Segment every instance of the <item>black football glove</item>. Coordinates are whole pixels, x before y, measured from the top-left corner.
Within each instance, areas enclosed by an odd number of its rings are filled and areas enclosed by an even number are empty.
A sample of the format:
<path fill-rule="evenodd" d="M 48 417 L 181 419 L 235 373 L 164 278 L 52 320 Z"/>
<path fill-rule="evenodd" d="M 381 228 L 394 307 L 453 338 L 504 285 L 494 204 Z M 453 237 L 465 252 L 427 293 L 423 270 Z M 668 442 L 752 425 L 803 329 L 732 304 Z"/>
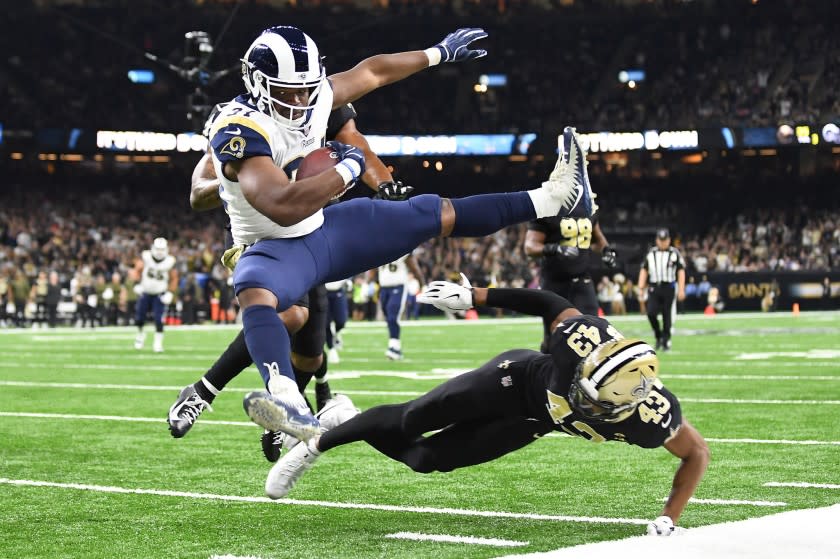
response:
<path fill-rule="evenodd" d="M 605 247 L 602 252 L 601 257 L 602 262 L 607 268 L 612 269 L 617 268 L 617 251 L 611 247 Z"/>
<path fill-rule="evenodd" d="M 413 187 L 404 185 L 401 181 L 389 181 L 379 184 L 378 191 L 374 197 L 375 199 L 379 199 L 393 201 L 402 201 L 407 199 L 410 194 L 414 191 Z"/>
<path fill-rule="evenodd" d="M 579 256 L 579 248 L 572 246 L 563 246 L 556 243 L 545 243 L 543 250 L 543 256 L 548 257 L 573 258 Z"/>

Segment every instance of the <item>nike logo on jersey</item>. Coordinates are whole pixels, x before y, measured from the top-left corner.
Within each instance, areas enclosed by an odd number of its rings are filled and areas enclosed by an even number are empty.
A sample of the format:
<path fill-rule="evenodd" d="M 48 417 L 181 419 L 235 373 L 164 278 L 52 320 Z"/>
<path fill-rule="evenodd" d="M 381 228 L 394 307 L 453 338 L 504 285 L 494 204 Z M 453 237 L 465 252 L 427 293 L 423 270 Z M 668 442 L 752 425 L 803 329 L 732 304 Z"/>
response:
<path fill-rule="evenodd" d="M 667 428 L 670 424 L 672 420 L 672 414 L 668 414 L 667 419 L 661 423 L 661 427 L 663 428 Z"/>
<path fill-rule="evenodd" d="M 235 130 L 225 130 L 224 133 L 225 133 L 233 135 L 237 135 L 241 134 L 241 130 L 238 126 Z"/>

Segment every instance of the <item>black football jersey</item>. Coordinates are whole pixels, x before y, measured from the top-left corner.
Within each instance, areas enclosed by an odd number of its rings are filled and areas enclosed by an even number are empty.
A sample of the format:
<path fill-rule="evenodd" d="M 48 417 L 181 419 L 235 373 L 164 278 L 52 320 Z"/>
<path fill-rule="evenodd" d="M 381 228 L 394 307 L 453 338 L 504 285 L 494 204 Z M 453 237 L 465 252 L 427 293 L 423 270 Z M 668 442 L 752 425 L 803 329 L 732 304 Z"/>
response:
<path fill-rule="evenodd" d="M 326 136 L 327 140 L 334 140 L 336 136 L 344 125 L 350 120 L 357 118 L 357 113 L 352 104 L 348 103 L 336 109 L 331 112 L 328 120 Z"/>
<path fill-rule="evenodd" d="M 541 261 L 541 272 L 543 277 L 555 281 L 563 281 L 586 273 L 589 267 L 593 230 L 597 221 L 597 217 L 579 216 L 572 215 L 567 217 L 556 216 L 534 220 L 529 223 L 528 229 L 545 233 L 545 243 L 556 243 L 562 246 L 576 247 L 579 251 L 577 256 L 571 257 L 560 256 L 556 257 L 543 257 Z"/>
<path fill-rule="evenodd" d="M 536 357 L 528 370 L 528 387 L 527 392 L 528 408 L 536 419 L 552 421 L 556 430 L 588 439 L 594 442 L 619 441 L 647 448 L 655 448 L 663 445 L 675 432 L 682 423 L 680 404 L 676 397 L 657 379 L 647 399 L 639 405 L 631 416 L 619 422 L 609 423 L 588 419 L 575 412 L 569 403 L 568 394 L 576 368 L 596 346 L 607 341 L 620 338 L 621 334 L 606 320 L 594 316 L 580 315 L 563 321 L 554 331 L 549 341 L 550 354 Z"/>

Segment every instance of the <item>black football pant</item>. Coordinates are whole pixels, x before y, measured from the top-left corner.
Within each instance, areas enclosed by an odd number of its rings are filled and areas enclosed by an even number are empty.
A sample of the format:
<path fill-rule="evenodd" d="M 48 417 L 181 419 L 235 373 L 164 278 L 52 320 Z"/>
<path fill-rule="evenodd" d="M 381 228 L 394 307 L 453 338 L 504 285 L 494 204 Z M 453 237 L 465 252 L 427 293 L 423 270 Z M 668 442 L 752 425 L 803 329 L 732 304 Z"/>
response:
<path fill-rule="evenodd" d="M 675 296 L 675 289 L 673 284 L 661 284 L 653 286 L 648 290 L 647 313 L 648 318 L 658 342 L 664 343 L 670 340 L 671 336 L 672 320 L 672 307 Z M 662 316 L 662 327 L 660 328 L 658 316 L 661 312 Z"/>
<path fill-rule="evenodd" d="M 495 357 L 479 368 L 449 380 L 417 399 L 402 404 L 378 406 L 370 409 L 322 435 L 319 444 L 322 451 L 352 442 L 363 440 L 390 458 L 402 462 L 418 473 L 444 472 L 489 461 L 530 444 L 553 429 L 552 423 L 528 418 L 525 402 L 525 372 L 528 362 L 540 354 L 530 350 L 511 350 Z M 439 430 L 430 436 L 422 435 Z"/>

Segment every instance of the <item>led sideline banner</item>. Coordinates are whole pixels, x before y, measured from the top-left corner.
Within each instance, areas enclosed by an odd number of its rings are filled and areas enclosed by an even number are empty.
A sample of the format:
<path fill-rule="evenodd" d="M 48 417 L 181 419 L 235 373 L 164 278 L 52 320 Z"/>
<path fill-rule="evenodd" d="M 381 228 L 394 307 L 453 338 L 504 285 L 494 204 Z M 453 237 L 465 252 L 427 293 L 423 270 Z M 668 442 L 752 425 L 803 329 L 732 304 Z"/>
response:
<path fill-rule="evenodd" d="M 754 148 L 785 146 L 840 146 L 840 124 L 829 122 L 821 125 L 797 124 L 768 127 L 713 127 L 679 130 L 609 131 L 582 131 L 580 135 L 583 145 L 591 153 L 678 150 Z M 175 132 L 42 128 L 34 131 L 4 128 L 0 123 L 0 148 L 24 151 L 29 149 L 84 152 L 107 151 L 130 153 L 157 152 L 205 152 L 208 142 L 202 135 L 191 132 Z M 494 156 L 527 155 L 538 135 L 532 132 L 516 134 L 400 135 L 370 135 L 366 137 L 375 153 L 385 156 Z M 558 146 L 563 137 L 558 135 Z"/>
<path fill-rule="evenodd" d="M 761 310 L 761 302 L 768 292 L 775 289 L 777 294 L 776 301 L 776 309 L 790 311 L 794 303 L 799 304 L 801 310 L 834 309 L 840 308 L 840 272 L 747 272 L 735 273 L 713 272 L 706 274 L 711 285 L 717 287 L 725 304 L 725 310 L 743 310 L 756 311 Z M 702 274 L 694 273 L 695 281 L 700 281 Z"/>

